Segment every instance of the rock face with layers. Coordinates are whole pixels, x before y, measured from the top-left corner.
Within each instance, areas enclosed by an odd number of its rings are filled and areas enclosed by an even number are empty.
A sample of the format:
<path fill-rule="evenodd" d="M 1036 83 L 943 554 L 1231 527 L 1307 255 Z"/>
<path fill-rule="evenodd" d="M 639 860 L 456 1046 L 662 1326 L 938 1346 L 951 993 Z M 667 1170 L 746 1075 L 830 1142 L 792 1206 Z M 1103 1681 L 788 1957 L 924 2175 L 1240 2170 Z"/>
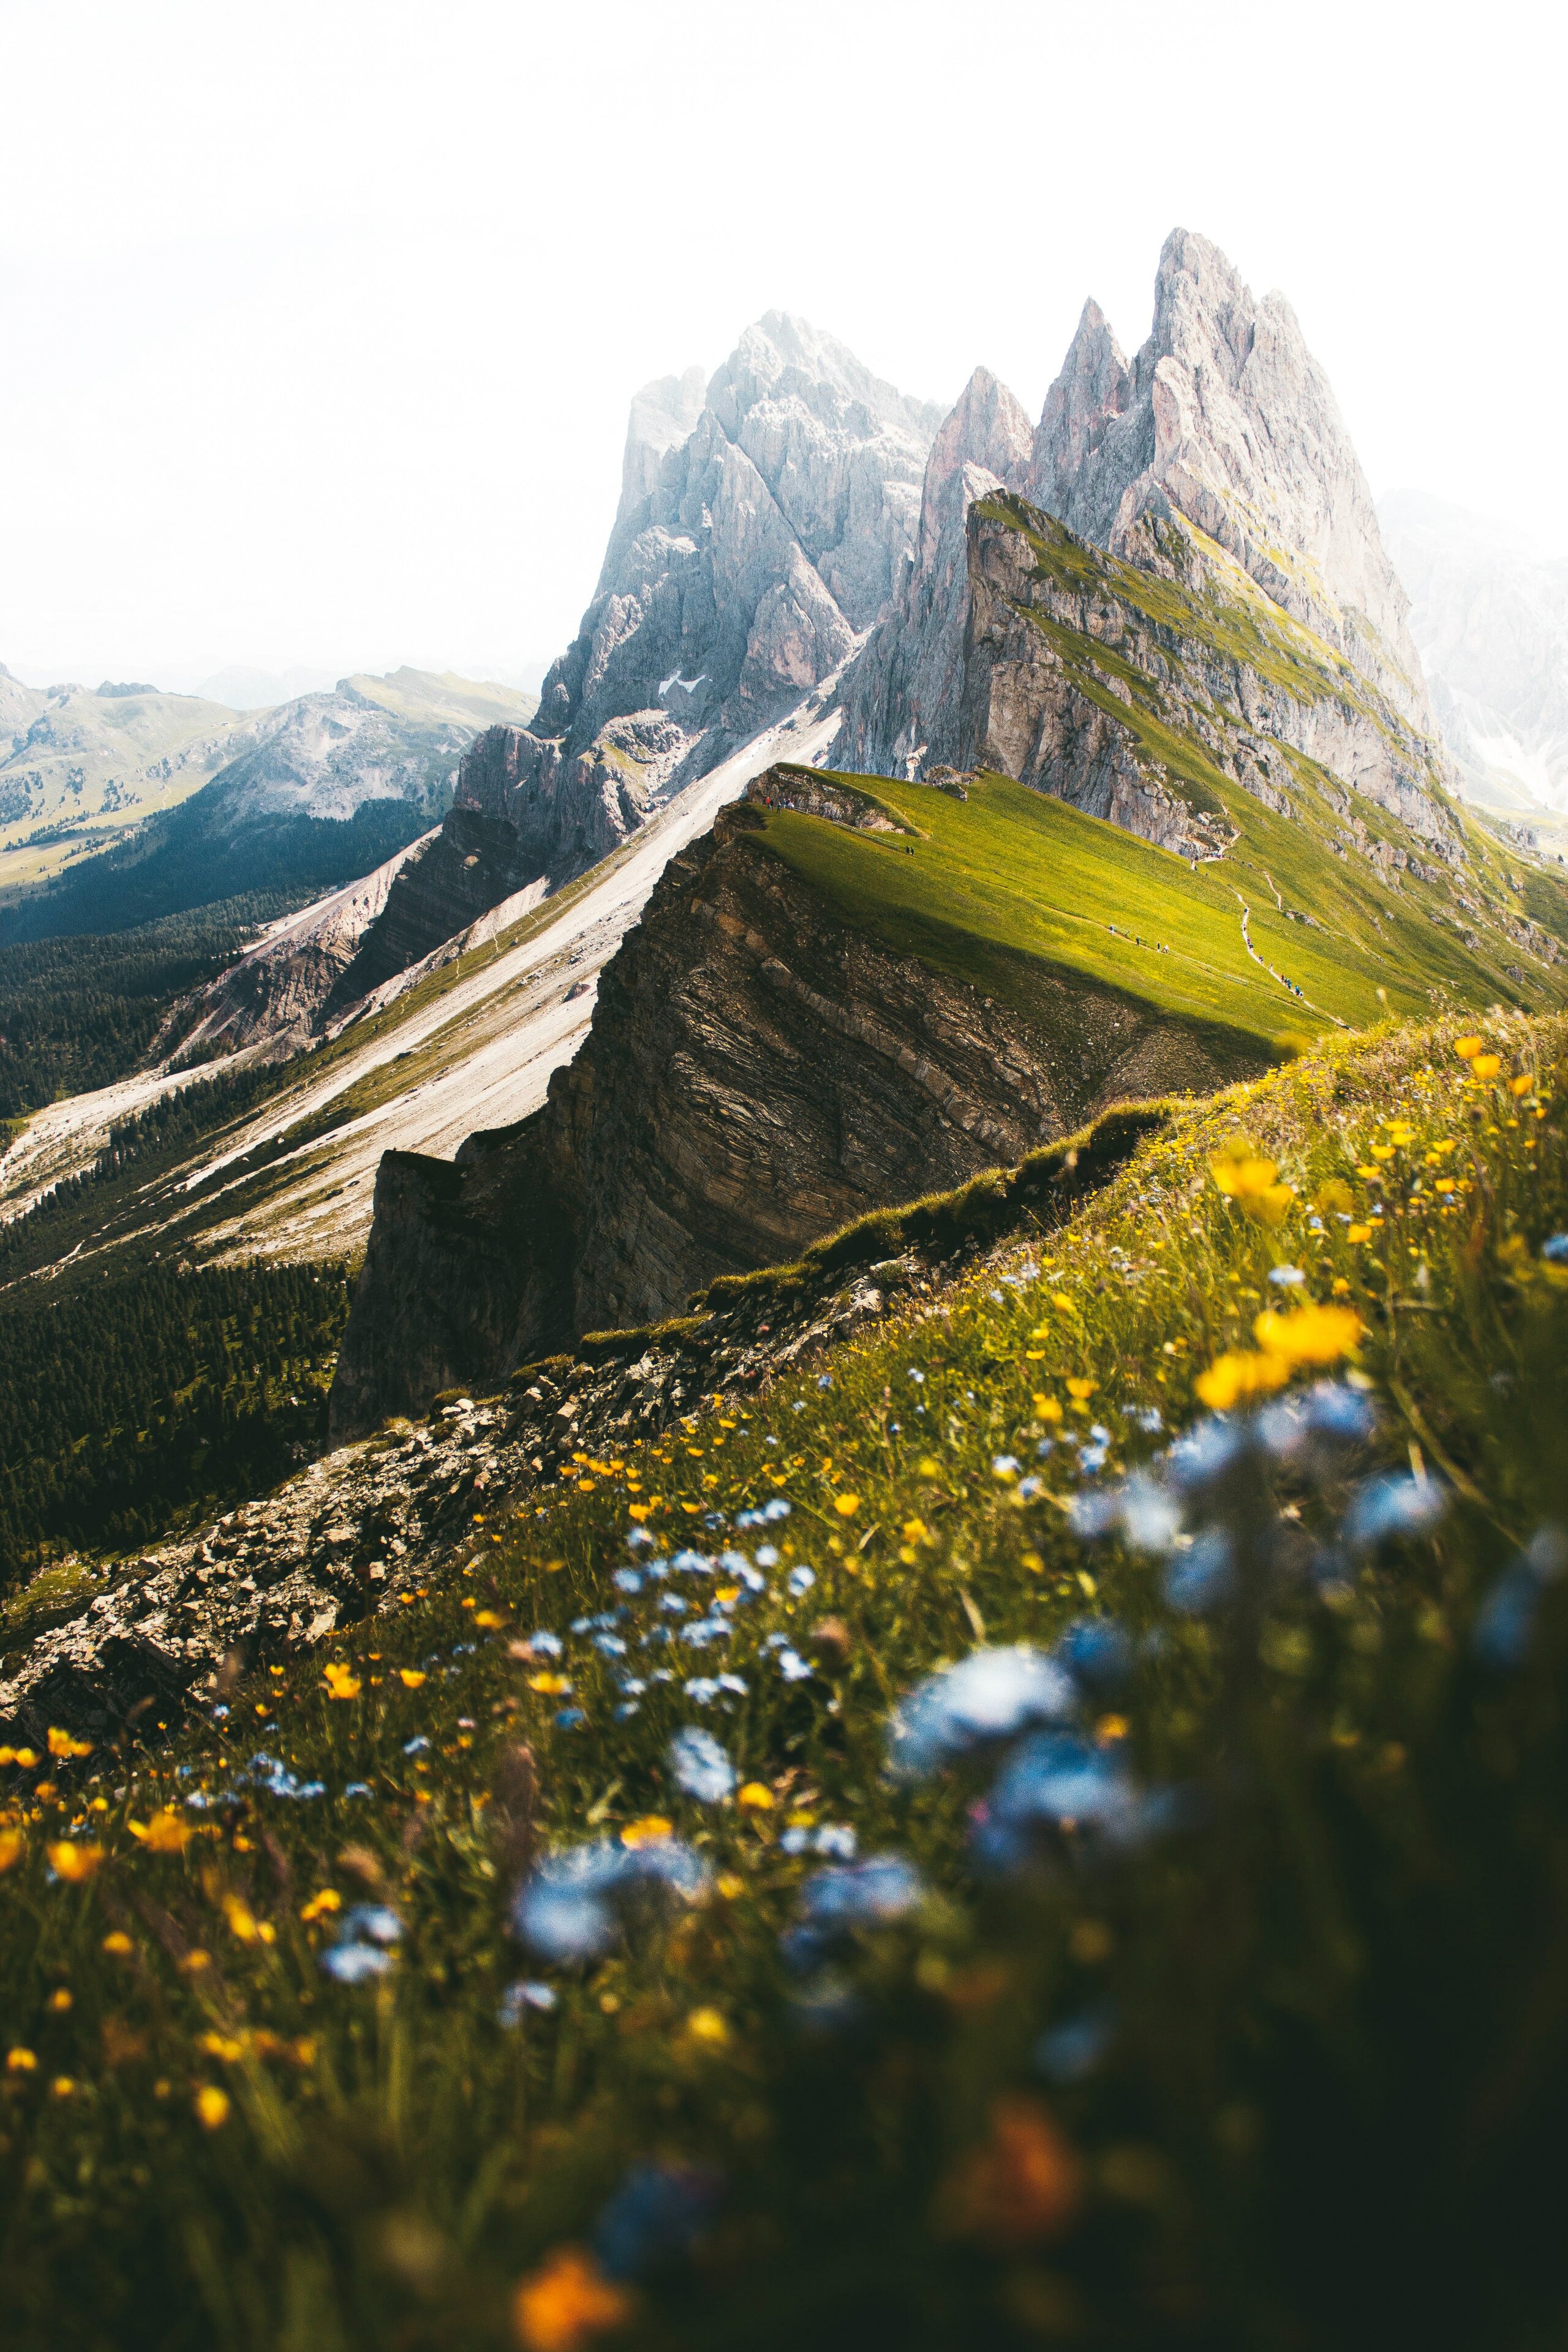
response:
<path fill-rule="evenodd" d="M 861 1213 L 956 1182 L 1057 1137 L 1110 1101 L 1175 1088 L 1210 1089 L 1223 1079 L 1196 1034 L 1114 990 L 1044 975 L 1030 1015 L 854 931 L 758 840 L 759 814 L 742 802 L 671 864 L 600 985 L 593 1028 L 575 1063 L 552 1076 L 547 1106 L 514 1129 L 470 1137 L 453 1163 L 389 1152 L 378 1173 L 374 1225 L 333 1388 L 333 1429 L 350 1436 L 456 1382 L 492 1386 L 509 1369 L 568 1344 L 576 1333 L 662 1318 L 713 1276 L 779 1260 Z M 860 823 L 858 794 L 837 792 L 830 810 L 812 777 L 775 769 L 749 787 L 748 801 L 801 805 L 837 822 Z"/>

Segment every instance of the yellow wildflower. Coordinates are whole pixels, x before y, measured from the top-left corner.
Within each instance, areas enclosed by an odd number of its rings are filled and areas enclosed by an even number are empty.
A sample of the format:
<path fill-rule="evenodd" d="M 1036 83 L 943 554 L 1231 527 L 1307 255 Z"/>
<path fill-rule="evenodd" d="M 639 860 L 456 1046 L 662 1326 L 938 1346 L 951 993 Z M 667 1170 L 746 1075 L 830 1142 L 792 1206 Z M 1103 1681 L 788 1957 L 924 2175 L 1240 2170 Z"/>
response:
<path fill-rule="evenodd" d="M 1331 1364 L 1354 1349 L 1364 1334 L 1364 1325 L 1352 1308 L 1310 1305 L 1289 1313 L 1268 1309 L 1255 1318 L 1254 1335 L 1262 1349 L 1282 1358 L 1290 1366 Z"/>
<path fill-rule="evenodd" d="M 1069 1395 L 1077 1402 L 1084 1402 L 1094 1393 L 1098 1384 L 1091 1379 L 1081 1377 L 1074 1377 L 1068 1380 L 1067 1384 Z"/>
<path fill-rule="evenodd" d="M 1373 1228 L 1368 1223 L 1352 1223 L 1348 1229 L 1346 1238 L 1352 1244 L 1363 1244 L 1372 1237 Z"/>
<path fill-rule="evenodd" d="M 219 2129 L 226 2122 L 231 2110 L 231 2102 L 226 2093 L 215 2084 L 203 2084 L 195 2094 L 195 2107 L 197 2117 L 203 2127 L 210 2131 Z"/>
<path fill-rule="evenodd" d="M 1194 1383 L 1199 1399 L 1213 1411 L 1226 1411 L 1276 1391 L 1289 1380 L 1290 1367 L 1283 1358 L 1271 1354 L 1230 1351 L 1220 1356 Z"/>
<path fill-rule="evenodd" d="M 1436 1192 L 1443 1195 L 1450 1194 L 1456 1191 L 1456 1181 L 1452 1179 L 1437 1179 L 1435 1184 L 1435 1189 Z"/>
<path fill-rule="evenodd" d="M 1489 1080 L 1496 1076 L 1501 1066 L 1500 1055 L 1489 1053 L 1477 1055 L 1472 1061 L 1471 1066 L 1474 1075 L 1481 1080 Z"/>
<path fill-rule="evenodd" d="M 663 1842 L 673 1834 L 673 1822 L 668 1818 L 651 1813 L 626 1824 L 620 1832 L 623 1845 L 634 1851 Z"/>
<path fill-rule="evenodd" d="M 107 1953 L 119 1957 L 130 1956 L 133 1948 L 132 1939 L 123 1930 L 113 1930 L 103 1938 L 101 1948 Z"/>
<path fill-rule="evenodd" d="M 1380 1162 L 1386 1162 L 1394 1157 L 1395 1147 L 1391 1143 L 1386 1144 L 1373 1144 L 1371 1149 L 1373 1159 Z"/>
<path fill-rule="evenodd" d="M 52 2096 L 63 2100 L 74 2095 L 77 2084 L 74 2079 L 65 2074 L 55 2077 L 50 2086 Z"/>
<path fill-rule="evenodd" d="M 1397 1120 L 1388 1123 L 1389 1140 L 1394 1145 L 1403 1148 L 1407 1147 L 1414 1139 L 1415 1130 L 1409 1122 Z"/>
<path fill-rule="evenodd" d="M 145 1845 L 148 1851 L 162 1853 L 176 1853 L 182 1852 L 194 1834 L 194 1831 L 168 1808 L 154 1815 L 144 1826 L 132 1819 L 127 1824 L 131 1833 Z"/>
<path fill-rule="evenodd" d="M 737 1803 L 742 1807 L 760 1811 L 772 1809 L 774 1803 L 773 1792 L 765 1784 L 759 1781 L 751 1781 L 742 1785 L 737 1794 Z"/>
<path fill-rule="evenodd" d="M 25 1840 L 19 1832 L 13 1830 L 0 1831 L 0 1875 L 22 1860 L 26 1849 Z"/>
<path fill-rule="evenodd" d="M 29 2049 L 18 2046 L 9 2049 L 6 2060 L 7 2070 L 17 2074 L 36 2072 L 38 2061 L 36 2054 Z"/>
<path fill-rule="evenodd" d="M 506 1621 L 503 1615 L 492 1610 L 486 1609 L 477 1612 L 474 1621 L 475 1624 L 482 1630 L 496 1630 L 503 1626 Z"/>
<path fill-rule="evenodd" d="M 67 1729 L 52 1727 L 47 1732 L 47 1750 L 51 1757 L 64 1759 L 84 1757 L 90 1753 L 92 1743 L 78 1739 Z"/>
<path fill-rule="evenodd" d="M 73 2005 L 73 1997 L 68 1988 L 60 1985 L 50 1996 L 47 2006 L 53 2013 L 68 2013 Z"/>
<path fill-rule="evenodd" d="M 339 1910 L 342 1906 L 342 1897 L 336 1889 L 329 1887 L 320 1891 L 302 1906 L 300 1915 L 302 1923 L 310 1924 L 317 1919 Z"/>
<path fill-rule="evenodd" d="M 47 1847 L 48 1861 L 58 1878 L 68 1884 L 83 1884 L 91 1878 L 105 1858 L 103 1847 L 94 1844 L 61 1842 Z"/>
<path fill-rule="evenodd" d="M 731 2040 L 731 2031 L 728 2021 L 721 2011 L 711 2006 L 703 2006 L 691 2012 L 686 2021 L 686 2031 L 693 2041 L 715 2047 L 723 2047 Z"/>
<path fill-rule="evenodd" d="M 262 1937 L 262 1927 L 247 1906 L 239 1897 L 230 1895 L 223 1898 L 222 1906 L 226 1921 L 231 1934 L 242 1943 L 249 1943 Z"/>
<path fill-rule="evenodd" d="M 834 1497 L 834 1507 L 840 1516 L 847 1517 L 853 1516 L 858 1510 L 860 1499 L 856 1494 L 842 1494 Z"/>
<path fill-rule="evenodd" d="M 405 1667 L 398 1670 L 400 1680 L 407 1689 L 416 1690 L 422 1686 L 427 1676 L 425 1671 Z"/>
<path fill-rule="evenodd" d="M 544 1696 L 563 1696 L 570 1694 L 572 1686 L 570 1677 L 561 1673 L 542 1672 L 528 1678 L 528 1687 L 535 1693 Z"/>
<path fill-rule="evenodd" d="M 1468 1061 L 1473 1061 L 1483 1050 L 1484 1040 L 1479 1035 L 1468 1035 L 1456 1040 L 1454 1050 L 1460 1058 Z"/>
<path fill-rule="evenodd" d="M 205 2053 L 228 2063 L 238 2060 L 244 2053 L 244 2042 L 238 2038 L 224 2034 L 215 2030 L 210 2030 L 200 2037 L 198 2045 Z"/>
<path fill-rule="evenodd" d="M 1051 1423 L 1060 1422 L 1063 1414 L 1063 1409 L 1058 1400 L 1042 1392 L 1035 1392 L 1032 1399 L 1035 1412 L 1039 1418 Z"/>
<path fill-rule="evenodd" d="M 512 2306 L 513 2331 L 523 2352 L 578 2352 L 592 2337 L 625 2324 L 632 2313 L 629 2295 L 605 2277 L 591 2252 L 563 2245 L 553 2250 L 516 2288 Z"/>
<path fill-rule="evenodd" d="M 328 1662 L 323 1671 L 323 1683 L 330 1698 L 336 1700 L 352 1700 L 361 1693 L 361 1682 L 349 1666 L 341 1662 Z"/>
<path fill-rule="evenodd" d="M 1517 1097 L 1521 1097 L 1531 1090 L 1532 1080 L 1528 1073 L 1512 1077 L 1508 1083 L 1510 1092 Z"/>

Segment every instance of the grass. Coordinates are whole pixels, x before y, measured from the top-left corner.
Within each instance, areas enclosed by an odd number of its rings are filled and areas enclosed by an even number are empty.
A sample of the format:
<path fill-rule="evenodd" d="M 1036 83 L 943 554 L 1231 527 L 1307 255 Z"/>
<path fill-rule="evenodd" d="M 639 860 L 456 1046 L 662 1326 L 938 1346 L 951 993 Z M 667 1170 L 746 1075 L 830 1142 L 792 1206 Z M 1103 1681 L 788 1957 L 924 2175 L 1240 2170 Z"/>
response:
<path fill-rule="evenodd" d="M 1338 1022 L 1363 1028 L 1388 1011 L 1415 1014 L 1442 1002 L 1517 1001 L 1523 992 L 1501 970 L 1502 944 L 1479 958 L 1429 919 L 1433 887 L 1413 881 L 1398 895 L 1326 856 L 1315 810 L 1300 820 L 1279 816 L 1224 779 L 1226 809 L 1239 835 L 1227 857 L 1192 870 L 1185 860 L 1005 777 L 981 775 L 964 803 L 919 785 L 873 779 L 879 803 L 918 829 L 919 838 L 864 834 L 786 810 L 761 810 L 761 841 L 822 893 L 843 921 L 1027 1009 L 1038 1008 L 1041 981 L 1071 975 L 1134 997 L 1165 1016 L 1193 1024 L 1233 1066 L 1289 1034 L 1315 1034 Z M 1562 1001 L 1568 988 L 1554 968 L 1533 970 L 1529 994 L 1542 1005 Z M 1294 997 L 1246 953 L 1239 918 L 1245 901 L 1258 952 L 1304 992 Z M 1279 908 L 1270 878 L 1289 908 L 1314 916 L 1321 929 L 1291 921 Z"/>
<path fill-rule="evenodd" d="M 33 2347 L 479 2347 L 597 2343 L 562 2268 L 632 2164 L 667 2167 L 652 2260 L 600 2226 L 599 2312 L 610 2347 L 828 2344 L 1369 2348 L 1398 2340 L 1534 2350 L 1560 2338 L 1565 2292 L 1553 2185 L 1565 2074 L 1563 1587 L 1552 1589 L 1524 1664 L 1506 1675 L 1478 1664 L 1471 1628 L 1517 1546 L 1568 1512 L 1563 1445 L 1568 1293 L 1540 1245 L 1568 1221 L 1563 1021 L 1489 1021 L 1496 1081 L 1455 1059 L 1451 1024 L 1338 1039 L 1211 1104 L 1175 1109 L 1068 1226 L 1030 1237 L 747 1406 L 715 1407 L 474 1527 L 471 1561 L 449 1586 L 336 1643 L 337 1700 L 310 1654 L 232 1685 L 226 1715 L 154 1749 L 13 1768 L 0 1908 L 0 2158 L 8 2342 Z M 1244 1353 L 1286 1262 L 1364 1326 L 1352 1371 L 1382 1415 L 1367 1467 L 1419 1468 L 1448 1498 L 1437 1529 L 1196 1616 L 1172 1609 L 1148 1556 L 1078 1535 L 1069 1509 L 1194 1419 L 1204 1368 Z M 884 1770 L 888 1711 L 920 1676 L 982 1643 L 1052 1643 L 1083 1615 L 1114 1619 L 1141 1644 L 1128 1681 L 1093 1711 L 1095 1749 L 1187 1793 L 1168 1832 L 1097 1859 L 1070 1832 L 1038 1870 L 986 1879 L 965 1842 L 984 1784 L 965 1766 L 907 1787 Z M 656 1814 L 690 1841 L 712 1874 L 704 1900 L 632 1919 L 625 1940 L 587 1969 L 545 1969 L 519 1951 L 507 1914 L 530 1848 L 650 1830 Z M 778 1946 L 822 1857 L 792 1851 L 834 1823 L 917 1862 L 928 1892 L 903 1916 L 845 1938 L 833 1987 L 791 1976 Z M 766 1579 L 718 1650 L 663 1644 L 661 1593 L 712 1594 L 691 1575 L 617 1589 L 634 1526 L 674 1545 L 738 1546 Z M 374 1895 L 404 1926 L 395 1965 L 373 1982 L 334 1985 L 319 1966 L 350 1905 Z M 699 1804 L 672 1783 L 666 1743 L 690 1723 L 721 1738 L 757 1801 Z M 1239 1134 L 1294 1188 L 1273 1225 L 1244 1216 L 1209 1171 Z M 327 1791 L 297 1802 L 251 1790 L 204 1811 L 258 1743 Z M 1343 1516 L 1340 1492 L 1287 1475 L 1274 1543 L 1316 1540 Z M 1032 2054 L 1045 2027 L 1113 2020 L 1107 2053 L 1052 2080 Z M 554 2000 L 497 2021 L 505 1988 L 537 1977 Z M 713 2175 L 712 2210 L 689 2260 L 681 2252 L 701 2187 L 679 2165 Z M 50 1875 L 49 1845 L 101 1850 L 97 1868 Z M 563 1637 L 561 1659 L 511 1647 L 542 1625 Z M 746 1687 L 700 1697 L 684 1685 L 723 1669 Z M 754 1530 L 736 1517 L 778 1496 L 790 1512 Z M 815 1669 L 786 1677 L 775 1636 Z"/>

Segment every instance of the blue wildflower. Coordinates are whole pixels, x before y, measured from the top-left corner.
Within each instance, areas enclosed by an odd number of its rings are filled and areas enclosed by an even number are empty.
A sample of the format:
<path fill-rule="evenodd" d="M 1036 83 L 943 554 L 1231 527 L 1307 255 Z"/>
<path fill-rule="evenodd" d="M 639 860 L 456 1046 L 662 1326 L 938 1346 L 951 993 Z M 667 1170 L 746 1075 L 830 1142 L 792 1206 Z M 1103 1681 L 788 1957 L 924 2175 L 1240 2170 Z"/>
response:
<path fill-rule="evenodd" d="M 1547 1262 L 1556 1265 L 1568 1264 L 1568 1232 L 1561 1232 L 1551 1236 L 1542 1244 L 1541 1255 Z"/>
<path fill-rule="evenodd" d="M 1270 1284 L 1281 1287 L 1293 1288 L 1303 1285 L 1307 1279 L 1301 1268 L 1289 1265 L 1281 1265 L 1272 1269 L 1268 1277 Z"/>
<path fill-rule="evenodd" d="M 1174 1553 L 1165 1571 L 1163 1589 L 1168 1605 L 1183 1614 L 1200 1614 L 1228 1602 L 1236 1591 L 1237 1580 L 1232 1543 L 1228 1532 L 1218 1527 L 1202 1530 L 1186 1549 Z"/>
<path fill-rule="evenodd" d="M 338 1943 L 321 1953 L 320 1962 L 322 1970 L 339 1983 L 353 1986 L 386 1973 L 393 1965 L 391 1954 L 373 1944 L 357 1942 Z"/>
<path fill-rule="evenodd" d="M 505 2028 L 514 2028 L 521 2022 L 525 2011 L 531 2010 L 544 2013 L 555 2009 L 558 1997 L 554 1988 L 543 1982 L 520 1980 L 507 1987 L 502 1994 L 498 2011 L 498 2021 Z"/>
<path fill-rule="evenodd" d="M 1483 1664 L 1500 1670 L 1516 1669 L 1524 1663 L 1534 1633 L 1542 1595 L 1548 1585 L 1560 1580 L 1568 1569 L 1568 1538 L 1556 1527 L 1548 1523 L 1537 1529 L 1527 1547 L 1494 1582 L 1477 1617 L 1472 1634 L 1473 1646 Z"/>
<path fill-rule="evenodd" d="M 1065 2087 L 1086 2079 L 1103 2062 L 1114 2037 L 1114 2013 L 1106 2004 L 1083 2011 L 1047 2030 L 1035 2045 L 1033 2059 L 1037 2069 L 1053 2083 Z"/>
<path fill-rule="evenodd" d="M 792 1596 L 800 1598 L 814 1586 L 816 1580 L 815 1572 L 808 1566 L 799 1565 L 790 1570 L 787 1580 L 787 1588 Z"/>
<path fill-rule="evenodd" d="M 813 1669 L 803 1660 L 793 1647 L 786 1645 L 776 1651 L 776 1663 L 783 1678 L 787 1682 L 793 1683 L 810 1678 Z"/>
<path fill-rule="evenodd" d="M 738 1778 L 729 1756 L 710 1734 L 698 1727 L 687 1727 L 672 1737 L 666 1752 L 666 1761 L 675 1781 L 684 1793 L 704 1803 L 719 1802 L 732 1794 Z"/>
<path fill-rule="evenodd" d="M 1060 1663 L 1027 1645 L 978 1650 L 958 1664 L 930 1677 L 908 1696 L 892 1718 L 889 1761 L 900 1775 L 921 1776 L 981 1744 L 1009 1738 L 1033 1723 L 1063 1719 L 1072 1714 L 1077 1699 L 1076 1685 Z"/>
<path fill-rule="evenodd" d="M 619 2280 L 641 2277 L 689 2257 L 698 2244 L 718 2202 L 721 2185 L 716 2174 L 696 2167 L 642 2162 L 630 2169 L 598 2214 L 592 2231 L 593 2248 L 606 2276 Z"/>
<path fill-rule="evenodd" d="M 1447 1508 L 1447 1493 L 1435 1479 L 1399 1473 L 1381 1475 L 1365 1482 L 1355 1494 L 1345 1520 L 1344 1539 L 1352 1549 L 1369 1549 L 1392 1538 L 1422 1534 L 1438 1522 Z"/>

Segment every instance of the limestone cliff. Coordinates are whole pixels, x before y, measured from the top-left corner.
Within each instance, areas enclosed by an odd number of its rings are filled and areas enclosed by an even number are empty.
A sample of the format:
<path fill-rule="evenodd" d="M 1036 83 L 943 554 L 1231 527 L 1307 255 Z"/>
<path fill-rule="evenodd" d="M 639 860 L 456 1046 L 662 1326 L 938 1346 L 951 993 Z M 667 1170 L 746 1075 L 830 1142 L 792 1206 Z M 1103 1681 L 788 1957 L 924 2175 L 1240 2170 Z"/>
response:
<path fill-rule="evenodd" d="M 510 1130 L 471 1137 L 452 1163 L 389 1152 L 378 1173 L 374 1223 L 333 1390 L 333 1428 L 351 1435 L 453 1383 L 492 1384 L 510 1368 L 563 1346 L 582 1331 L 661 1318 L 716 1276 L 780 1260 L 858 1213 L 954 1182 L 1063 1133 L 1100 1106 L 1126 1097 L 1219 1083 L 1198 1029 L 1160 1017 L 1130 994 L 1042 971 L 1029 1014 L 878 943 L 831 913 L 820 897 L 759 842 L 760 811 L 742 802 L 668 867 L 637 928 L 602 977 L 593 1028 L 576 1061 L 552 1076 L 546 1108 Z M 776 769 L 752 786 L 749 798 L 858 824 L 854 795 Z"/>

